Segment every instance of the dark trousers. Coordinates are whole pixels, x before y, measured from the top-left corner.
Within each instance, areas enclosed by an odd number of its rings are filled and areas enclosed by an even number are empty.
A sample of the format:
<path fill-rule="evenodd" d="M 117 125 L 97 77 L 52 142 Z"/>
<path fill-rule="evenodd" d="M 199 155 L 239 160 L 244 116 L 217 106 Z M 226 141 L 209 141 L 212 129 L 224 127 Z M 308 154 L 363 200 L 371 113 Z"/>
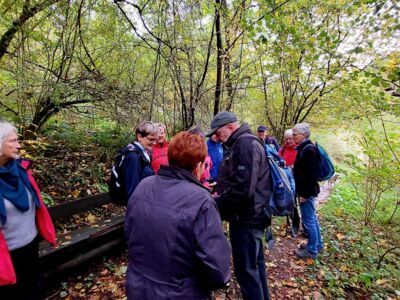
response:
<path fill-rule="evenodd" d="M 289 217 L 291 217 L 292 224 L 292 228 L 295 232 L 295 233 L 299 230 L 300 226 L 300 218 L 297 205 L 296 204 L 294 208 L 293 215 Z"/>
<path fill-rule="evenodd" d="M 265 300 L 269 299 L 269 293 L 267 279 L 263 245 L 262 240 L 263 234 L 262 230 L 252 228 L 242 224 L 232 223 L 230 225 L 230 236 L 235 274 L 241 289 L 242 295 L 244 300 Z"/>
<path fill-rule="evenodd" d="M 40 299 L 39 274 L 38 270 L 39 266 L 38 263 L 39 259 L 38 250 L 39 239 L 35 238 L 32 242 L 25 246 L 14 250 L 10 252 L 11 257 L 15 272 L 16 272 L 17 282 L 13 285 L 0 286 L 0 299 L 31 300 Z"/>

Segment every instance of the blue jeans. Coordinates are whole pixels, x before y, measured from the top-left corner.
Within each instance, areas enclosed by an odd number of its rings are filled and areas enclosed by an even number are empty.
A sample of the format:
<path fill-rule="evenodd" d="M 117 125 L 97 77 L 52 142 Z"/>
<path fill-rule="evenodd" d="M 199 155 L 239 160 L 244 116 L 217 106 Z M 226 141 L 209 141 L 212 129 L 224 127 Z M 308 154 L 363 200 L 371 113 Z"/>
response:
<path fill-rule="evenodd" d="M 230 236 L 235 274 L 241 289 L 242 295 L 244 300 L 270 300 L 269 296 L 264 255 L 264 250 L 262 240 L 263 234 L 263 230 L 255 229 L 242 224 L 232 223 L 230 225 Z"/>
<path fill-rule="evenodd" d="M 315 204 L 315 197 L 308 197 L 305 203 L 300 202 L 300 208 L 304 226 L 308 236 L 307 249 L 310 253 L 314 254 L 318 254 L 318 253 L 323 247 L 323 243 L 320 231 L 320 225 L 318 219 L 316 215 Z"/>

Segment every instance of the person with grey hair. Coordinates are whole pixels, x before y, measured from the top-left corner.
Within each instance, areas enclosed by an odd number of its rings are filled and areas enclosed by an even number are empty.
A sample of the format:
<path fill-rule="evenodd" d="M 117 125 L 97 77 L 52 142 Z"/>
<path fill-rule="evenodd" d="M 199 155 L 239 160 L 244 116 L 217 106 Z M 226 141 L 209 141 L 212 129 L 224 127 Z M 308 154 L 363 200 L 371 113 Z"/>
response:
<path fill-rule="evenodd" d="M 44 239 L 55 247 L 56 241 L 54 227 L 41 196 L 39 189 L 30 171 L 31 162 L 18 156 L 21 146 L 18 141 L 17 129 L 7 122 L 0 122 L 0 294 L 3 299 L 41 299 L 39 268 L 39 239 Z"/>
<path fill-rule="evenodd" d="M 224 143 L 226 153 L 221 162 L 218 175 L 216 189 L 217 195 L 215 199 L 223 220 L 229 221 L 229 232 L 232 249 L 234 268 L 235 274 L 241 289 L 243 299 L 260 300 L 269 298 L 263 243 L 264 230 L 270 225 L 271 217 L 268 211 L 268 204 L 266 200 L 270 198 L 272 180 L 270 170 L 265 151 L 264 144 L 252 133 L 248 124 L 240 124 L 235 114 L 224 111 L 214 116 L 211 123 L 211 129 L 207 136 L 215 134 L 220 141 Z"/>
<path fill-rule="evenodd" d="M 305 123 L 299 123 L 294 126 L 292 135 L 294 141 L 298 146 L 296 147 L 297 153 L 296 159 L 294 165 L 294 176 L 296 187 L 296 191 L 300 204 L 300 209 L 305 231 L 306 231 L 308 240 L 306 244 L 300 245 L 300 248 L 295 250 L 295 254 L 301 258 L 309 258 L 316 259 L 318 254 L 323 251 L 323 243 L 320 229 L 320 225 L 316 213 L 315 206 L 315 202 L 320 190 L 317 178 L 319 163 L 319 154 L 315 145 L 311 142 L 310 137 L 311 133 L 309 124 Z"/>
<path fill-rule="evenodd" d="M 126 206 L 129 199 L 137 186 L 142 179 L 155 174 L 151 166 L 149 152 L 158 139 L 159 128 L 158 124 L 151 121 L 143 121 L 136 127 L 135 132 L 136 136 L 134 141 L 130 143 L 126 146 L 119 150 L 115 160 L 115 164 L 113 168 L 110 183 L 110 198 L 116 203 Z"/>
<path fill-rule="evenodd" d="M 293 168 L 294 162 L 296 158 L 297 152 L 295 148 L 296 145 L 293 140 L 292 129 L 289 129 L 285 131 L 284 136 L 284 141 L 282 146 L 279 150 L 278 155 L 283 158 L 287 167 Z"/>

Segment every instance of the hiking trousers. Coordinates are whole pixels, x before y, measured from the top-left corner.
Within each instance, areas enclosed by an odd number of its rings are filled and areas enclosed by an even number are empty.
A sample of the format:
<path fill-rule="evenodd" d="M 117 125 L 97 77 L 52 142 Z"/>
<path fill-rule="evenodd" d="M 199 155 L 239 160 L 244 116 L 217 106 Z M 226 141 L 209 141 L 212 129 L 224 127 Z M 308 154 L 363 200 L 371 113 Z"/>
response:
<path fill-rule="evenodd" d="M 262 239 L 264 231 L 263 230 L 255 229 L 239 223 L 230 223 L 230 236 L 235 274 L 241 289 L 242 295 L 244 300 L 270 300 L 268 287 Z"/>

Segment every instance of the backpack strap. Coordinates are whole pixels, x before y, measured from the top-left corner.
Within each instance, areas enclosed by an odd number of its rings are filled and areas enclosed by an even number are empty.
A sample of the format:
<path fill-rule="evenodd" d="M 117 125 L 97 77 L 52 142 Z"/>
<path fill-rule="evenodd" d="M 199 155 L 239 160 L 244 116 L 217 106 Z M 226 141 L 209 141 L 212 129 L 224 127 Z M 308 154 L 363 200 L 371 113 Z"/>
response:
<path fill-rule="evenodd" d="M 304 156 L 303 155 L 303 152 L 306 151 L 304 150 L 313 146 L 317 148 L 316 145 L 312 144 L 314 143 L 309 143 L 311 144 L 308 144 L 302 149 L 300 153 L 300 157 Z"/>

